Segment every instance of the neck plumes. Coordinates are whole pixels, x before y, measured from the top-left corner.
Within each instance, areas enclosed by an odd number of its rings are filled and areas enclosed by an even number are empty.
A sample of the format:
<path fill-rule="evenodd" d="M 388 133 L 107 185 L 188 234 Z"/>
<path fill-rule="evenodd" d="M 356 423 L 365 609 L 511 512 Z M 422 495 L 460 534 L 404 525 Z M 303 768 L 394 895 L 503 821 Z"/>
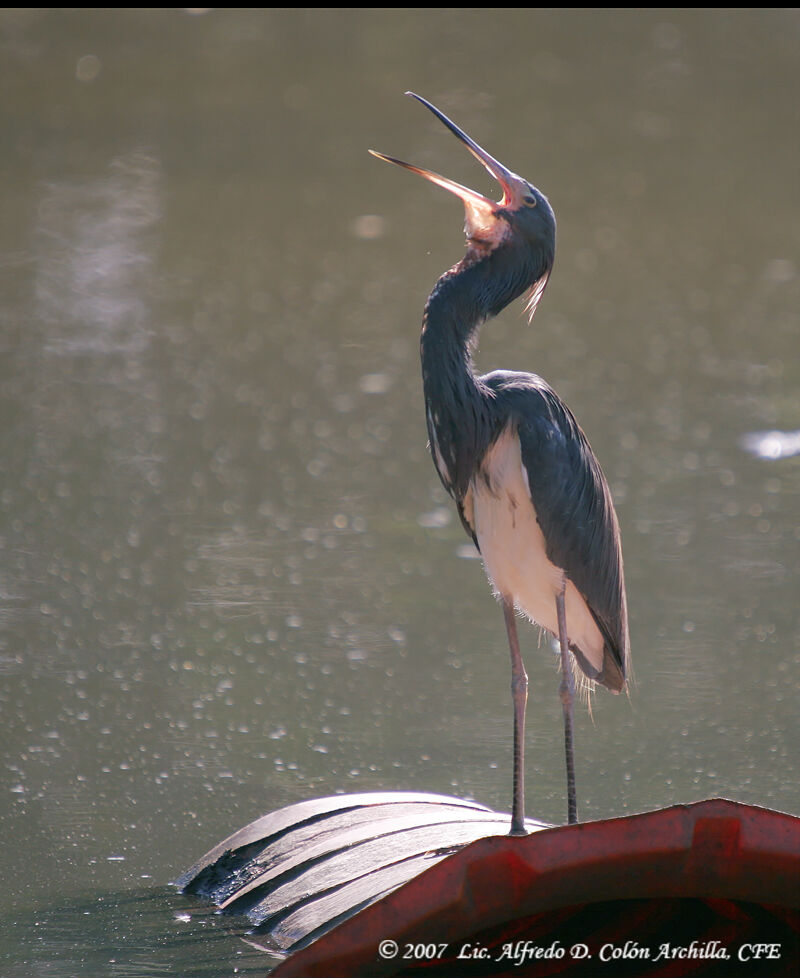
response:
<path fill-rule="evenodd" d="M 502 245 L 489 252 L 473 247 L 469 249 L 465 258 L 440 278 L 430 295 L 424 312 L 421 342 L 422 373 L 431 451 L 442 482 L 451 494 L 460 499 L 465 494 L 476 463 L 497 434 L 492 428 L 491 393 L 473 370 L 471 350 L 481 324 L 521 294 L 536 277 L 530 263 L 520 260 L 508 246 Z"/>

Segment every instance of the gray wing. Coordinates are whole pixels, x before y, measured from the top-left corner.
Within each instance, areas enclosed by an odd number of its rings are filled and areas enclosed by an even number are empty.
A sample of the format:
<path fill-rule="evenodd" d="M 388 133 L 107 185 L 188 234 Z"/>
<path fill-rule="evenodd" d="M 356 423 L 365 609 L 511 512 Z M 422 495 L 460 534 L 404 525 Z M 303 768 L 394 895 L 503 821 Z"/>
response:
<path fill-rule="evenodd" d="M 523 464 L 526 470 L 533 504 L 546 542 L 548 559 L 563 570 L 585 599 L 605 639 L 604 668 L 596 680 L 616 691 L 623 687 L 628 668 L 629 648 L 627 613 L 620 534 L 608 484 L 586 437 L 570 411 L 546 383 L 535 375 L 498 372 L 483 379 L 493 391 L 502 410 L 517 427 Z"/>

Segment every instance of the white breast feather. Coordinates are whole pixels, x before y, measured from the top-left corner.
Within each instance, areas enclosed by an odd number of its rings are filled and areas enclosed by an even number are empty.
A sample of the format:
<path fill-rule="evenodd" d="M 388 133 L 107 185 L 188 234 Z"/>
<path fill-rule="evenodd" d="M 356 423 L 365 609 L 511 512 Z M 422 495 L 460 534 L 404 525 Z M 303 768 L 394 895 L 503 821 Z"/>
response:
<path fill-rule="evenodd" d="M 557 637 L 558 629 L 555 599 L 562 586 L 565 572 L 547 559 L 545 541 L 531 498 L 527 474 L 521 460 L 519 440 L 515 430 L 508 428 L 486 453 L 479 472 L 472 481 L 465 505 L 471 504 L 472 519 L 487 574 L 496 592 L 512 600 L 515 606 L 535 622 Z M 565 603 L 569 643 L 578 647 L 598 671 L 602 669 L 604 642 L 603 637 L 585 601 L 571 581 L 567 580 Z"/>

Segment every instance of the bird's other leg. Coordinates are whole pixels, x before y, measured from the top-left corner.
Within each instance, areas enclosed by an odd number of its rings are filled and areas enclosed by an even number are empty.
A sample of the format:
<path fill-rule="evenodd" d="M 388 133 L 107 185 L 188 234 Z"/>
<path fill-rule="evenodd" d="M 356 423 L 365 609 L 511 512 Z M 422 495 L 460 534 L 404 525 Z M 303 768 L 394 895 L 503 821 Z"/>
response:
<path fill-rule="evenodd" d="M 514 605 L 512 600 L 503 595 L 502 603 L 511 656 L 511 667 L 512 677 L 511 686 L 514 714 L 513 757 L 513 789 L 511 835 L 527 835 L 524 823 L 524 753 L 525 717 L 527 697 L 528 679 L 520 653 Z"/>
<path fill-rule="evenodd" d="M 559 690 L 562 707 L 564 726 L 567 783 L 568 805 L 568 824 L 577 823 L 577 809 L 573 738 L 573 715 L 574 687 L 573 674 L 569 657 L 569 645 L 567 627 L 565 601 L 566 577 L 564 577 L 561 589 L 556 595 L 556 604 L 561 661 L 561 681 Z"/>

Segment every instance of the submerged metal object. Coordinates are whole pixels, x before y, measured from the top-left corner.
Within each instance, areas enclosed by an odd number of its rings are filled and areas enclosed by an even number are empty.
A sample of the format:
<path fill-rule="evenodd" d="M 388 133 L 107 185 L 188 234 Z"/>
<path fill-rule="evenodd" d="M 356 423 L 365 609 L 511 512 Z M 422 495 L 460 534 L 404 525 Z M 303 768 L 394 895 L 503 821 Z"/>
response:
<path fill-rule="evenodd" d="M 274 971 L 274 978 L 365 978 L 414 974 L 467 978 L 492 975 L 598 975 L 598 961 L 609 961 L 602 974 L 725 977 L 743 972 L 771 978 L 797 973 L 800 921 L 800 818 L 720 798 L 631 816 L 553 827 L 531 822 L 525 837 L 507 836 L 509 816 L 460 799 L 412 793 L 378 793 L 326 798 L 291 806 L 257 820 L 218 845 L 178 880 L 185 893 L 210 900 L 226 913 L 244 914 L 252 926 L 247 942 L 285 958 Z M 512 962 L 506 949 L 525 945 L 565 949 L 543 972 L 541 960 Z M 663 946 L 699 949 L 686 972 L 678 959 L 665 957 L 660 968 L 648 966 Z M 635 970 L 636 962 L 607 957 L 613 948 L 635 947 L 647 970 Z M 776 946 L 771 958 L 738 959 L 739 947 Z M 407 948 L 437 949 L 420 955 L 405 954 Z"/>
<path fill-rule="evenodd" d="M 510 816 L 461 799 L 426 793 L 385 792 L 335 796 L 292 805 L 257 819 L 213 848 L 176 881 L 185 894 L 200 896 L 226 913 L 246 916 L 263 948 L 282 955 L 297 950 L 466 845 L 478 839 L 509 832 Z M 525 827 L 529 833 L 549 827 L 544 823 L 528 819 Z"/>

